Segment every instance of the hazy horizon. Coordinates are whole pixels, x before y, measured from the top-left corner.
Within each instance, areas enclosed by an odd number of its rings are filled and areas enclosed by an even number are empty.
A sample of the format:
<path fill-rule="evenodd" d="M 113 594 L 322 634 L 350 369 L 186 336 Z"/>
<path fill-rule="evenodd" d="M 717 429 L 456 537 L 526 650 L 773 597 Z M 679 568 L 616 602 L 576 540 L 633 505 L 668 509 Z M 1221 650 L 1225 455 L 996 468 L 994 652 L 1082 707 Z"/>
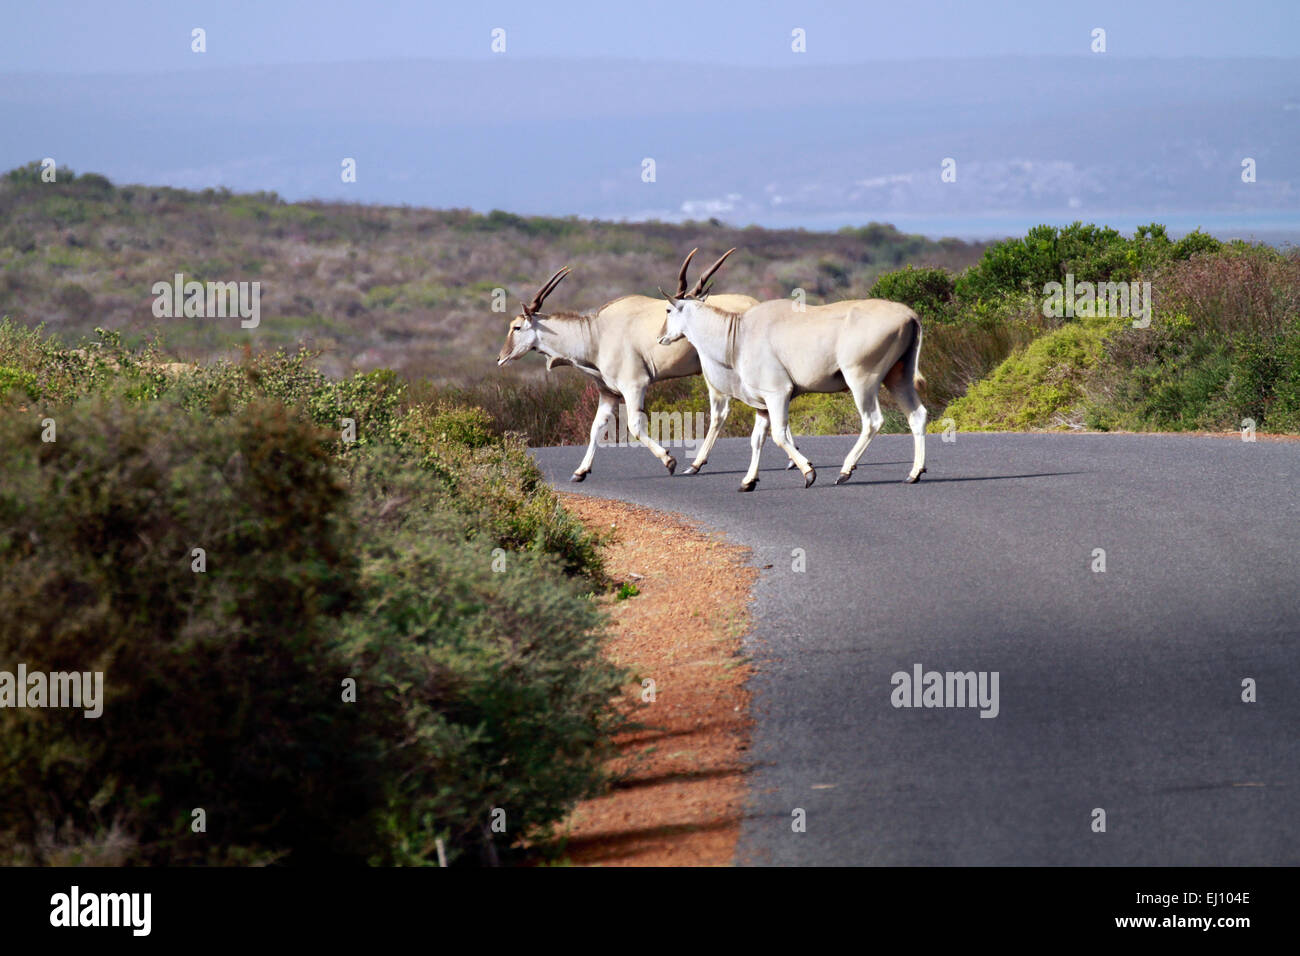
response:
<path fill-rule="evenodd" d="M 346 201 L 633 221 L 707 221 L 827 230 L 879 221 L 925 235 L 982 238 L 1019 234 L 1033 224 L 1093 221 L 1124 229 L 1159 220 L 1176 234 L 1200 227 L 1219 236 L 1300 240 L 1300 5 L 1266 0 L 1226 7 L 1208 0 L 1090 3 L 1085 11 L 1006 0 L 956 10 L 923 0 L 883 16 L 866 8 L 812 8 L 771 0 L 735 7 L 671 1 L 648 11 L 583 1 L 542 9 L 520 3 L 443 10 L 412 2 L 231 3 L 180 8 L 143 0 L 113 6 L 61 0 L 14 10 L 0 48 L 0 168 L 45 158 L 124 183 L 274 192 L 288 200 Z M 341 165 L 355 159 L 356 182 L 343 182 Z M 203 52 L 192 50 L 195 27 L 203 28 Z M 1092 52 L 1101 28 L 1106 50 Z"/>

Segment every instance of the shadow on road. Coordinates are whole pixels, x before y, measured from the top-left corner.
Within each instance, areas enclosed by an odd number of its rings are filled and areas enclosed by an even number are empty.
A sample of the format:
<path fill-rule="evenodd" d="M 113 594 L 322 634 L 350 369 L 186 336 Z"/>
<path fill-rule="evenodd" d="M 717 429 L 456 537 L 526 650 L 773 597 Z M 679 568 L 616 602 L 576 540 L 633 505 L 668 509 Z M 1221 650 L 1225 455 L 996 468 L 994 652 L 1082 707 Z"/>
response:
<path fill-rule="evenodd" d="M 1080 475 L 1094 473 L 1089 471 L 1067 471 L 1065 472 L 1054 472 L 1000 475 L 944 477 L 932 477 L 928 471 L 921 480 L 922 484 L 953 482 L 989 481 Z M 884 485 L 902 483 L 903 478 L 873 480 L 867 481 L 850 478 L 844 485 Z M 743 470 L 726 471 L 725 470 L 703 472 L 709 475 L 742 475 L 747 473 Z M 760 469 L 759 474 L 777 475 L 785 471 L 781 468 Z M 825 472 L 819 473 L 819 480 L 813 487 L 835 487 L 833 480 L 823 483 L 820 479 Z M 797 487 L 796 475 L 791 478 L 791 487 Z M 906 462 L 887 463 L 890 464 L 911 464 L 910 460 Z M 664 475 L 665 480 L 671 476 Z M 838 476 L 837 470 L 833 475 Z"/>
<path fill-rule="evenodd" d="M 1093 472 L 1081 471 L 1034 473 L 1024 474 L 977 476 L 951 477 L 931 477 L 928 473 L 922 478 L 920 483 L 925 484 L 956 482 L 989 481 L 1037 478 L 1089 474 Z M 851 478 L 844 484 L 849 485 L 876 485 L 902 483 L 902 479 L 866 481 L 855 481 Z"/>

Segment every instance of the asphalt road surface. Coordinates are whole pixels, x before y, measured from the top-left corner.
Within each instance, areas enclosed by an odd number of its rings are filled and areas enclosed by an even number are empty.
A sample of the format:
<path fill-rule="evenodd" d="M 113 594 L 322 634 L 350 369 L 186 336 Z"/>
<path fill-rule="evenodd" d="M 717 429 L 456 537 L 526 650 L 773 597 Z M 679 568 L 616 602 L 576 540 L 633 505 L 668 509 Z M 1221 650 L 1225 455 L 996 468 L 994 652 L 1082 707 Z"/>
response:
<path fill-rule="evenodd" d="M 950 443 L 928 436 L 929 471 L 918 485 L 903 484 L 911 459 L 911 436 L 878 436 L 847 485 L 832 484 L 851 437 L 800 438 L 820 477 L 809 490 L 769 441 L 756 492 L 736 493 L 750 453 L 746 439 L 721 440 L 700 476 L 682 476 L 690 452 L 672 448 L 681 465 L 672 478 L 644 447 L 598 449 L 593 472 L 582 485 L 568 482 L 582 448 L 539 449 L 535 457 L 557 487 L 681 513 L 751 549 L 761 574 L 747 650 L 755 658 L 753 772 L 737 858 L 739 864 L 1174 865 L 1300 864 L 1300 443 L 1169 436 L 962 434 Z M 990 706 L 894 706 L 926 701 L 893 677 L 917 667 L 944 675 L 986 672 L 987 702 L 997 673 L 997 715 Z M 959 704 L 958 683 L 945 678 L 932 702 Z M 1256 702 L 1243 702 L 1247 678 L 1254 681 Z"/>

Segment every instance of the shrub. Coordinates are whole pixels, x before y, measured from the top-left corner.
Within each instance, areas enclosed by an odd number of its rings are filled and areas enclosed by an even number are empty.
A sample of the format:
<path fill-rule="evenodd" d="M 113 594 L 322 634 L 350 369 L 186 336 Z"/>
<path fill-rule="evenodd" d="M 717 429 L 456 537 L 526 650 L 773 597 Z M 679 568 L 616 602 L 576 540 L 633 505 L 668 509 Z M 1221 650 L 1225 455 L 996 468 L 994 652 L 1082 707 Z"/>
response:
<path fill-rule="evenodd" d="M 512 433 L 500 437 L 489 434 L 487 416 L 480 410 L 458 411 L 416 404 L 392 428 L 392 441 L 406 449 L 427 470 L 438 478 L 437 500 L 469 519 L 465 532 L 471 538 L 497 546 L 556 555 L 566 571 L 600 577 L 601 567 L 594 539 L 581 523 L 566 512 L 536 466 L 520 434 Z"/>
<path fill-rule="evenodd" d="M 1165 430 L 1235 430 L 1249 417 L 1261 431 L 1293 431 L 1300 427 L 1300 254 L 1283 255 L 1265 247 L 1231 245 L 1218 247 L 1207 237 L 1192 234 L 1181 251 L 1174 243 L 1153 284 L 1153 322 L 1149 328 L 1136 329 L 1122 319 L 1111 324 L 1067 325 L 1018 352 L 946 411 L 965 428 L 1013 428 L 1084 424 L 1096 429 Z"/>
<path fill-rule="evenodd" d="M 1198 229 L 1188 234 L 1174 244 L 1171 255 L 1174 260 L 1185 260 L 1202 253 L 1218 253 L 1224 248 L 1223 243 Z"/>
<path fill-rule="evenodd" d="M 1108 343 L 1104 361 L 1091 377 L 1088 423 L 1096 428 L 1237 430 L 1245 417 L 1253 419 L 1261 431 L 1300 431 L 1300 254 L 1285 256 L 1261 247 L 1225 247 L 1221 250 L 1172 261 L 1156 287 L 1154 322 L 1148 330 L 1124 329 Z"/>
<path fill-rule="evenodd" d="M 94 304 L 93 296 L 82 287 L 75 283 L 67 282 L 59 285 L 54 292 L 53 301 L 58 307 L 67 313 L 73 315 L 91 310 Z"/>
<path fill-rule="evenodd" d="M 869 293 L 869 297 L 886 299 L 908 305 L 924 320 L 940 322 L 951 319 L 951 309 L 955 288 L 955 282 L 951 274 L 941 268 L 917 268 L 908 266 L 903 269 L 885 274 L 878 278 Z"/>
<path fill-rule="evenodd" d="M 25 400 L 35 393 L 37 388 L 35 375 L 27 370 L 0 365 L 0 402 L 12 395 L 18 400 Z"/>
<path fill-rule="evenodd" d="M 976 383 L 961 397 L 952 402 L 940 415 L 931 417 L 931 430 L 941 430 L 943 418 L 953 418 L 958 428 L 965 430 L 1008 430 L 1051 427 L 1074 424 L 1081 414 L 1075 410 L 1084 399 L 1083 384 L 1087 373 L 1099 360 L 1105 338 L 1128 320 L 1104 319 L 1082 319 L 1045 334 L 1011 355 L 986 378 Z"/>
<path fill-rule="evenodd" d="M 441 405 L 428 415 L 426 427 L 429 437 L 441 444 L 450 443 L 473 449 L 483 448 L 496 439 L 491 418 L 485 410 L 475 407 L 462 407 Z"/>
<path fill-rule="evenodd" d="M 512 431 L 522 434 L 527 444 L 534 447 L 587 442 L 591 421 L 596 409 L 596 391 L 585 376 L 560 372 L 538 383 L 523 383 L 512 381 L 493 381 L 469 387 L 418 387 L 412 390 L 410 404 L 454 406 L 481 408 L 490 416 L 493 431 L 499 434 Z"/>
<path fill-rule="evenodd" d="M 535 444 L 586 444 L 590 439 L 590 430 L 600 403 L 600 391 L 594 383 L 588 382 L 569 405 L 561 411 L 559 427 L 554 436 L 558 440 L 549 442 L 538 442 Z M 622 414 L 621 410 L 616 409 L 618 414 Z"/>
<path fill-rule="evenodd" d="M 1300 251 L 1285 256 L 1267 247 L 1228 248 L 1218 254 L 1198 255 L 1172 263 L 1157 286 L 1155 307 L 1161 314 L 1176 313 L 1185 315 L 1199 334 L 1229 335 L 1246 330 L 1275 333 L 1300 313 Z"/>
<path fill-rule="evenodd" d="M 398 715 L 402 730 L 385 741 L 381 757 L 393 786 L 382 817 L 382 831 L 391 835 L 381 862 L 412 864 L 435 861 L 434 840 L 442 836 L 452 850 L 493 851 L 487 824 L 495 807 L 504 810 L 510 835 L 542 830 L 566 816 L 577 799 L 596 794 L 604 782 L 610 735 L 623 725 L 610 702 L 629 677 L 601 657 L 601 617 L 576 584 L 557 573 L 550 558 L 528 553 L 504 555 L 505 569 L 494 573 L 492 549 L 467 531 L 468 521 L 416 504 L 438 498 L 435 477 L 403 466 L 395 450 L 378 449 L 349 461 L 354 483 L 383 492 L 358 497 L 359 524 L 366 529 L 361 602 L 344 632 L 365 692 Z"/>
<path fill-rule="evenodd" d="M 600 656 L 601 616 L 551 556 L 540 552 L 499 555 L 463 512 L 444 507 L 439 476 L 415 465 L 408 450 L 379 441 L 339 458 L 336 443 L 301 413 L 259 396 L 229 415 L 212 416 L 166 399 L 141 403 L 119 397 L 86 399 L 57 412 L 57 442 L 42 443 L 35 417 L 0 419 L 0 604 L 0 669 L 105 672 L 103 717 L 86 720 L 79 711 L 0 709 L 0 863 L 436 863 L 438 839 L 453 859 L 495 859 L 494 835 L 483 825 L 497 806 L 507 811 L 506 845 L 556 822 L 604 783 L 609 734 L 621 723 L 612 701 L 627 676 Z M 191 831 L 191 810 L 206 811 L 206 833 Z M 341 681 L 356 680 L 357 704 L 344 703 Z M 206 550 L 206 570 L 192 571 L 193 547 Z"/>
<path fill-rule="evenodd" d="M 1159 243 L 1149 227 L 1144 227 L 1132 242 L 1126 240 L 1114 229 L 1076 222 L 1061 229 L 1043 224 L 1030 230 L 1024 238 L 1007 240 L 988 249 L 981 261 L 964 272 L 956 281 L 956 295 L 967 301 L 993 298 L 1010 293 L 1040 294 L 1045 283 L 1063 280 L 1068 272 L 1082 280 L 1093 281 L 1128 280 L 1136 277 L 1142 258 L 1134 253 L 1135 247 L 1152 248 Z"/>
<path fill-rule="evenodd" d="M 10 170 L 4 174 L 4 183 L 12 187 L 43 186 L 41 160 L 34 160 Z M 65 179 L 72 174 L 71 170 L 62 170 L 62 174 Z"/>
<path fill-rule="evenodd" d="M 1231 428 L 1238 427 L 1243 418 L 1254 418 L 1258 426 L 1270 431 L 1300 433 L 1300 318 L 1276 334 L 1245 335 L 1237 339 L 1226 391 L 1226 399 L 1231 411 L 1231 420 L 1225 424 Z"/>
<path fill-rule="evenodd" d="M 209 423 L 173 407 L 92 401 L 60 413 L 56 442 L 42 442 L 35 419 L 0 419 L 5 454 L 0 492 L 0 659 L 6 670 L 23 661 L 31 671 L 104 671 L 104 716 L 95 720 L 71 710 L 0 710 L 5 759 L 0 777 L 0 831 L 7 831 L 19 855 L 34 855 L 46 833 L 72 820 L 74 833 L 90 839 L 117 826 L 132 835 L 134 862 L 269 862 L 291 848 L 297 859 L 363 857 L 367 810 L 377 799 L 368 749 L 349 715 L 330 706 L 344 662 L 328 645 L 326 623 L 355 597 L 357 566 L 345 543 L 341 487 L 318 432 L 277 406 L 253 405 L 243 415 Z M 207 810 L 207 834 L 190 832 L 190 810 Z M 207 572 L 191 572 L 191 548 L 206 548 Z"/>

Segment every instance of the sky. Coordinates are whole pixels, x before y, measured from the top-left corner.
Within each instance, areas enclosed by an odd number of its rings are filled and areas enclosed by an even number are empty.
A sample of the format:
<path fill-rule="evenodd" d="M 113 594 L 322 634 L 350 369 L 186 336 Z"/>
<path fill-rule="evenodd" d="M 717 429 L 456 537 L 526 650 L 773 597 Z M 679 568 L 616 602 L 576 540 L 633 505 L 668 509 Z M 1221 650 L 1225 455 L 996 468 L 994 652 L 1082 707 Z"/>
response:
<path fill-rule="evenodd" d="M 275 192 L 287 200 L 321 199 L 636 220 L 716 217 L 733 223 L 828 229 L 880 220 L 930 234 L 1006 235 L 1038 222 L 1103 221 L 1127 229 L 1157 218 L 1175 229 L 1268 230 L 1300 235 L 1300 0 L 843 0 L 493 2 L 486 0 L 37 0 L 8 4 L 0 34 L 0 171 L 47 157 L 78 172 L 99 172 L 120 183 Z M 206 51 L 191 51 L 192 29 L 205 30 Z M 505 30 L 505 56 L 493 51 L 493 31 Z M 951 158 L 961 174 L 945 181 L 939 168 Z M 1097 29 L 1105 30 L 1105 56 L 1093 48 Z M 339 171 L 348 160 L 359 170 L 350 180 Z M 794 31 L 802 31 L 804 53 L 792 49 Z"/>
<path fill-rule="evenodd" d="M 683 0 L 539 2 L 446 2 L 439 0 L 39 0 L 6 5 L 0 44 L 0 72 L 127 73 L 196 70 L 224 66 L 414 58 L 483 59 L 490 57 L 491 30 L 505 28 L 508 52 L 524 58 L 630 58 L 760 66 L 854 63 L 936 57 L 1087 54 L 1093 28 L 1104 28 L 1111 55 L 1142 57 L 1253 57 L 1300 56 L 1300 2 L 1296 0 L 971 0 L 907 0 L 903 2 L 737 0 L 725 4 Z M 203 58 L 190 52 L 190 30 L 206 29 L 208 50 Z M 806 31 L 807 56 L 791 56 L 791 30 Z"/>

